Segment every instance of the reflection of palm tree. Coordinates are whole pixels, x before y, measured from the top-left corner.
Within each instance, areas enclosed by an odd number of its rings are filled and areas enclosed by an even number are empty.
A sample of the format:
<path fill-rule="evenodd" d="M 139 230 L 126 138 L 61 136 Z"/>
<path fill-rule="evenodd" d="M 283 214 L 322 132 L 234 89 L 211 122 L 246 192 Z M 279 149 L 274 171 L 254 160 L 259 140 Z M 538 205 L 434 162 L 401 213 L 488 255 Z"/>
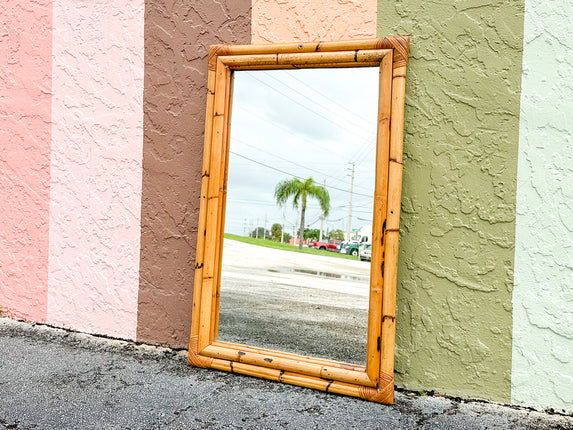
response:
<path fill-rule="evenodd" d="M 293 205 L 296 209 L 301 204 L 301 214 L 299 240 L 299 249 L 302 249 L 304 235 L 305 215 L 307 200 L 308 196 L 316 198 L 320 204 L 324 216 L 327 216 L 330 208 L 330 199 L 328 191 L 323 186 L 317 185 L 311 176 L 303 182 L 297 178 L 289 180 L 284 180 L 278 183 L 275 188 L 275 198 L 278 204 L 283 206 L 291 196 L 293 199 Z"/>

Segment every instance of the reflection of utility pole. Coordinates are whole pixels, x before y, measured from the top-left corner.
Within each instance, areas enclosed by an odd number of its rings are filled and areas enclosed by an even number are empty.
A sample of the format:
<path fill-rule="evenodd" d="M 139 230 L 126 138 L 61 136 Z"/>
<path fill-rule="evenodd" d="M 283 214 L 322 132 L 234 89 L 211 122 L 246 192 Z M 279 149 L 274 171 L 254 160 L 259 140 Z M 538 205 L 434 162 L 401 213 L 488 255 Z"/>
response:
<path fill-rule="evenodd" d="M 258 239 L 259 231 L 259 222 L 258 218 L 257 218 L 255 230 L 256 231 L 255 235 L 256 239 Z"/>
<path fill-rule="evenodd" d="M 263 239 L 266 239 L 266 235 L 267 223 L 267 216 L 265 213 L 265 218 L 263 234 Z"/>
<path fill-rule="evenodd" d="M 322 242 L 323 232 L 324 213 L 325 212 L 322 212 L 320 218 L 320 229 L 319 238 L 319 242 Z M 326 179 L 324 179 L 324 186 L 326 189 Z"/>
<path fill-rule="evenodd" d="M 350 240 L 351 228 L 352 208 L 352 204 L 353 186 L 354 176 L 355 162 L 351 162 L 351 176 L 349 202 L 349 210 L 347 226 L 347 240 Z"/>
<path fill-rule="evenodd" d="M 286 208 L 283 207 L 283 219 L 281 233 L 281 243 L 284 243 L 284 232 L 285 222 L 286 212 Z"/>
<path fill-rule="evenodd" d="M 296 210 L 296 217 L 294 225 L 293 237 L 295 238 L 294 242 L 295 246 L 297 244 L 296 239 L 300 235 L 297 235 L 298 224 L 299 218 L 298 210 Z"/>

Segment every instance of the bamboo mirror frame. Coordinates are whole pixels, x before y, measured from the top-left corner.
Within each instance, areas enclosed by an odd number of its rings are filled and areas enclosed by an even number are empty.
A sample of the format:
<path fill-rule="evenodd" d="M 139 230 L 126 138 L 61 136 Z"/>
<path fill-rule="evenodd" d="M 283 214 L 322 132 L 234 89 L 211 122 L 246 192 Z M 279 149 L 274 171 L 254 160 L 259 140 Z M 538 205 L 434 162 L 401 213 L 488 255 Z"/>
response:
<path fill-rule="evenodd" d="M 197 249 L 196 256 L 189 363 L 194 366 L 244 374 L 388 404 L 393 403 L 396 281 L 402 172 L 402 146 L 406 67 L 409 47 L 409 37 L 388 37 L 384 38 L 345 41 L 259 45 L 213 45 L 209 52 L 208 90 Z M 233 70 L 379 66 L 379 89 L 372 247 L 366 358 L 366 365 L 362 366 L 233 343 L 217 341 L 220 285 L 229 152 L 229 134 L 232 93 L 232 74 Z"/>

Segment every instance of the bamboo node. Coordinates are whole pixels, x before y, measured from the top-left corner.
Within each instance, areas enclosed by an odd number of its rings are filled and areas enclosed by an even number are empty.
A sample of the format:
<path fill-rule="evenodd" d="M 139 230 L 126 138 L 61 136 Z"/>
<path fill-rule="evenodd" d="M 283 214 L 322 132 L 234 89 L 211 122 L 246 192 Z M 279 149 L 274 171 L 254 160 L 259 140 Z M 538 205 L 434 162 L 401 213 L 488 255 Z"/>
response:
<path fill-rule="evenodd" d="M 195 269 L 200 269 L 204 267 L 204 264 L 202 263 L 196 263 L 195 265 Z"/>
<path fill-rule="evenodd" d="M 382 318 L 383 322 L 384 321 L 387 319 L 391 319 L 393 323 L 394 322 L 396 317 L 391 315 L 384 315 Z"/>
<path fill-rule="evenodd" d="M 328 393 L 330 388 L 334 381 L 332 380 L 331 379 L 327 386 L 325 390 L 325 392 L 327 392 Z"/>

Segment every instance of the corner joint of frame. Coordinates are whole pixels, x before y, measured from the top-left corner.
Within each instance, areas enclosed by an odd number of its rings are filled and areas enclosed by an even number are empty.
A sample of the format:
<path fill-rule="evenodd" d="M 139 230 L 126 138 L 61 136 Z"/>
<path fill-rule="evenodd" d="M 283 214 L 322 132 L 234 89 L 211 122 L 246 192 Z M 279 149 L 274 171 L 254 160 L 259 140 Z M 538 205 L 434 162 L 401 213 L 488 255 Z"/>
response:
<path fill-rule="evenodd" d="M 195 367 L 206 368 L 210 368 L 213 361 L 213 358 L 201 356 L 198 351 L 198 341 L 199 335 L 195 335 L 190 337 L 190 342 L 188 358 L 188 362 L 191 366 Z"/>

